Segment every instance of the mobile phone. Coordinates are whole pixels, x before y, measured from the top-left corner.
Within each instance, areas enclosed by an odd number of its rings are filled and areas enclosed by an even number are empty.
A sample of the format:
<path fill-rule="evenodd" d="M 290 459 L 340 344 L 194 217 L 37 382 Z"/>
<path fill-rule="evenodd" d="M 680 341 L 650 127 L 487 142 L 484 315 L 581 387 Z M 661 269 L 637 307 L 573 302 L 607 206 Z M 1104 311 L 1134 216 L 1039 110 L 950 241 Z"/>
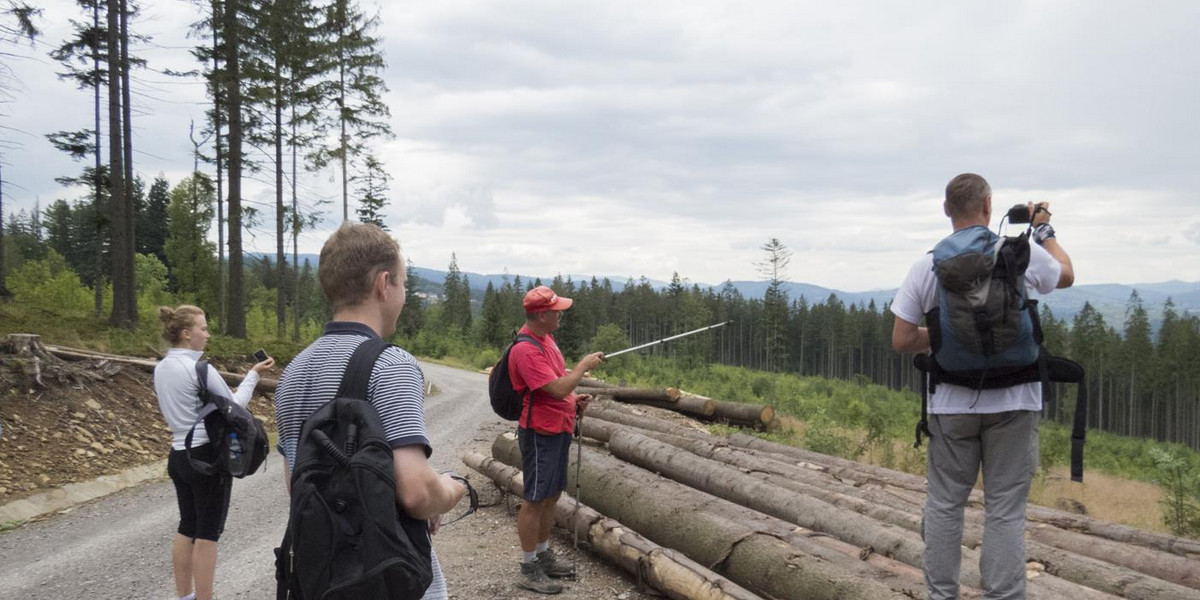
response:
<path fill-rule="evenodd" d="M 261 349 L 256 350 L 253 355 L 257 362 L 262 362 L 267 360 L 268 356 L 264 349 L 260 348 Z"/>

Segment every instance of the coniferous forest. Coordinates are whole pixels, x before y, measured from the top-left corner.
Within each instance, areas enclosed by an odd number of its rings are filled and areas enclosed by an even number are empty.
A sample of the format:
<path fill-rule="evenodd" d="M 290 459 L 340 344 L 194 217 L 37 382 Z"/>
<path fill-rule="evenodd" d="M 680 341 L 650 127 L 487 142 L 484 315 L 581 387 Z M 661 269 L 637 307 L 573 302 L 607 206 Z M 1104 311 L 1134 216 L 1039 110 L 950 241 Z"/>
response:
<path fill-rule="evenodd" d="M 329 217 L 384 223 L 389 176 L 372 143 L 390 137 L 377 22 L 352 0 L 218 0 L 196 4 L 194 70 L 181 73 L 158 70 L 141 50 L 134 0 L 79 0 L 72 37 L 55 41 L 39 38 L 37 6 L 9 1 L 0 32 L 3 44 L 46 43 L 61 77 L 76 84 L 80 109 L 59 132 L 40 132 L 46 144 L 76 159 L 79 170 L 61 174 L 62 196 L 30 210 L 4 211 L 7 172 L 0 172 L 0 297 L 66 314 L 90 315 L 123 330 L 153 327 L 152 310 L 160 303 L 193 302 L 207 309 L 222 332 L 233 338 L 275 339 L 296 346 L 315 336 L 329 314 L 316 282 L 315 264 L 299 263 L 298 236 Z M 557 336 L 566 355 L 617 350 L 604 343 L 641 343 L 727 320 L 727 326 L 651 350 L 687 365 L 718 363 L 768 371 L 873 382 L 897 389 L 915 389 L 916 377 L 910 358 L 891 351 L 892 317 L 885 306 L 847 304 L 837 298 L 789 298 L 782 287 L 791 252 L 774 238 L 764 245 L 765 259 L 756 267 L 770 285 L 763 297 L 744 297 L 730 285 L 702 289 L 678 276 L 662 290 L 643 279 L 616 286 L 607 280 L 545 282 L 578 301 Z M 1043 310 L 1048 349 L 1083 363 L 1088 373 L 1090 428 L 1200 447 L 1200 317 L 1165 306 L 1162 322 L 1151 324 L 1139 297 L 1130 297 L 1124 322 L 1108 323 L 1089 304 L 1069 322 Z M 474 298 L 454 256 L 435 297 L 417 295 L 421 285 L 412 275 L 399 335 L 419 354 L 470 356 L 479 364 L 491 362 L 521 322 L 520 296 L 534 282 L 515 278 Z M 136 74 L 149 71 L 165 77 L 198 78 L 209 90 L 205 120 L 191 127 L 190 176 L 176 182 L 140 172 L 134 147 Z M 333 203 L 297 183 L 332 171 L 339 191 Z M 1072 418 L 1074 393 L 1062 389 L 1048 416 L 1064 423 Z M 243 184 L 249 177 L 273 190 L 271 203 L 244 201 Z M 253 256 L 244 251 L 245 235 L 271 236 L 274 253 Z M 45 151 L 0 144 L 0 153 Z M 17 102 L 27 101 L 8 88 L 0 90 Z"/>

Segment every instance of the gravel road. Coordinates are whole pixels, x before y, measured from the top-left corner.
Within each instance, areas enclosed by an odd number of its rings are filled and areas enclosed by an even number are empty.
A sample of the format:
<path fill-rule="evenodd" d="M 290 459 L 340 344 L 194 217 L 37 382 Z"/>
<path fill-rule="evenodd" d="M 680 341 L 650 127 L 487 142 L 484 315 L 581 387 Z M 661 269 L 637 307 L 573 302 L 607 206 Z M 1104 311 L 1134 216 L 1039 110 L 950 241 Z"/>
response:
<path fill-rule="evenodd" d="M 169 550 L 178 516 L 172 485 L 165 479 L 141 485 L 0 535 L 0 598 L 15 600 L 58 600 L 66 598 L 136 598 L 165 599 L 174 597 Z M 287 515 L 287 500 L 282 479 L 282 458 L 272 453 L 265 472 L 235 482 L 231 508 L 221 545 L 217 576 L 217 595 L 222 599 L 263 599 L 274 598 L 273 549 L 281 538 Z M 434 540 L 454 598 L 529 598 L 537 596 L 512 588 L 518 557 L 514 520 L 509 503 L 499 502 L 443 530 Z M 484 375 L 423 362 L 424 373 L 440 391 L 426 400 L 426 417 L 434 452 L 431 461 L 437 470 L 452 469 L 467 475 L 459 456 L 466 449 L 486 450 L 495 431 L 505 428 L 487 404 Z M 648 598 L 629 577 L 586 553 L 578 555 L 582 577 L 559 598 L 615 598 L 634 600 Z M 490 483 L 471 472 L 471 479 L 486 497 L 497 498 Z M 554 543 L 561 551 L 570 553 L 570 534 L 560 531 Z"/>

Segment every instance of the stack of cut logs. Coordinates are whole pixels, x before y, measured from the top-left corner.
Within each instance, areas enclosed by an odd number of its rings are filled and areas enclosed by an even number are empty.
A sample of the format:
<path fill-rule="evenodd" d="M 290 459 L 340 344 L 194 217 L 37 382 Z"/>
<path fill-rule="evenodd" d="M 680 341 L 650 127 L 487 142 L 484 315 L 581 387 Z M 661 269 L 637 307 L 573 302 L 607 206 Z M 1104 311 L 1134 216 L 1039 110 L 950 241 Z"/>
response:
<path fill-rule="evenodd" d="M 921 572 L 922 548 L 920 525 L 925 483 L 921 477 L 806 451 L 741 434 L 723 437 L 658 417 L 623 403 L 601 400 L 590 406 L 581 423 L 584 445 L 577 483 L 576 450 L 572 449 L 569 491 L 579 489 L 583 504 L 579 511 L 565 493 L 558 505 L 558 524 L 575 532 L 592 547 L 669 597 L 679 599 L 906 599 L 927 597 Z M 1027 598 L 1083 600 L 1123 598 L 1134 600 L 1200 599 L 1200 542 L 1106 523 L 1083 516 L 1030 505 L 1027 516 Z M 520 453 L 514 435 L 505 433 L 494 441 L 491 458 L 473 452 L 463 460 L 513 494 L 521 492 Z M 965 514 L 961 598 L 982 598 L 979 564 L 983 525 L 982 496 L 975 492 Z M 618 398 L 631 396 L 619 388 L 591 386 L 596 393 Z M 657 396 L 650 401 L 672 409 L 685 395 L 672 400 Z"/>

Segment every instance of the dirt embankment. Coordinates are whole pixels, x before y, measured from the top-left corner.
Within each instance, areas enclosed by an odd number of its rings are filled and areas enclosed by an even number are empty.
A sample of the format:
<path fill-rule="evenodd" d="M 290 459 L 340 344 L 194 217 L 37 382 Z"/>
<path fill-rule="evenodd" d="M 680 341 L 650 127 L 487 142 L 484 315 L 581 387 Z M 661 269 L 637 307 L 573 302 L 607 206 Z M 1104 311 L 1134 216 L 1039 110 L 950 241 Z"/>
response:
<path fill-rule="evenodd" d="M 159 413 L 151 375 L 139 369 L 102 360 L 66 361 L 44 361 L 39 365 L 41 385 L 33 378 L 27 360 L 0 354 L 0 423 L 4 427 L 0 439 L 0 504 L 27 497 L 41 491 L 66 484 L 90 479 L 166 458 L 170 444 L 170 435 Z M 273 429 L 273 403 L 257 401 L 250 406 Z"/>

